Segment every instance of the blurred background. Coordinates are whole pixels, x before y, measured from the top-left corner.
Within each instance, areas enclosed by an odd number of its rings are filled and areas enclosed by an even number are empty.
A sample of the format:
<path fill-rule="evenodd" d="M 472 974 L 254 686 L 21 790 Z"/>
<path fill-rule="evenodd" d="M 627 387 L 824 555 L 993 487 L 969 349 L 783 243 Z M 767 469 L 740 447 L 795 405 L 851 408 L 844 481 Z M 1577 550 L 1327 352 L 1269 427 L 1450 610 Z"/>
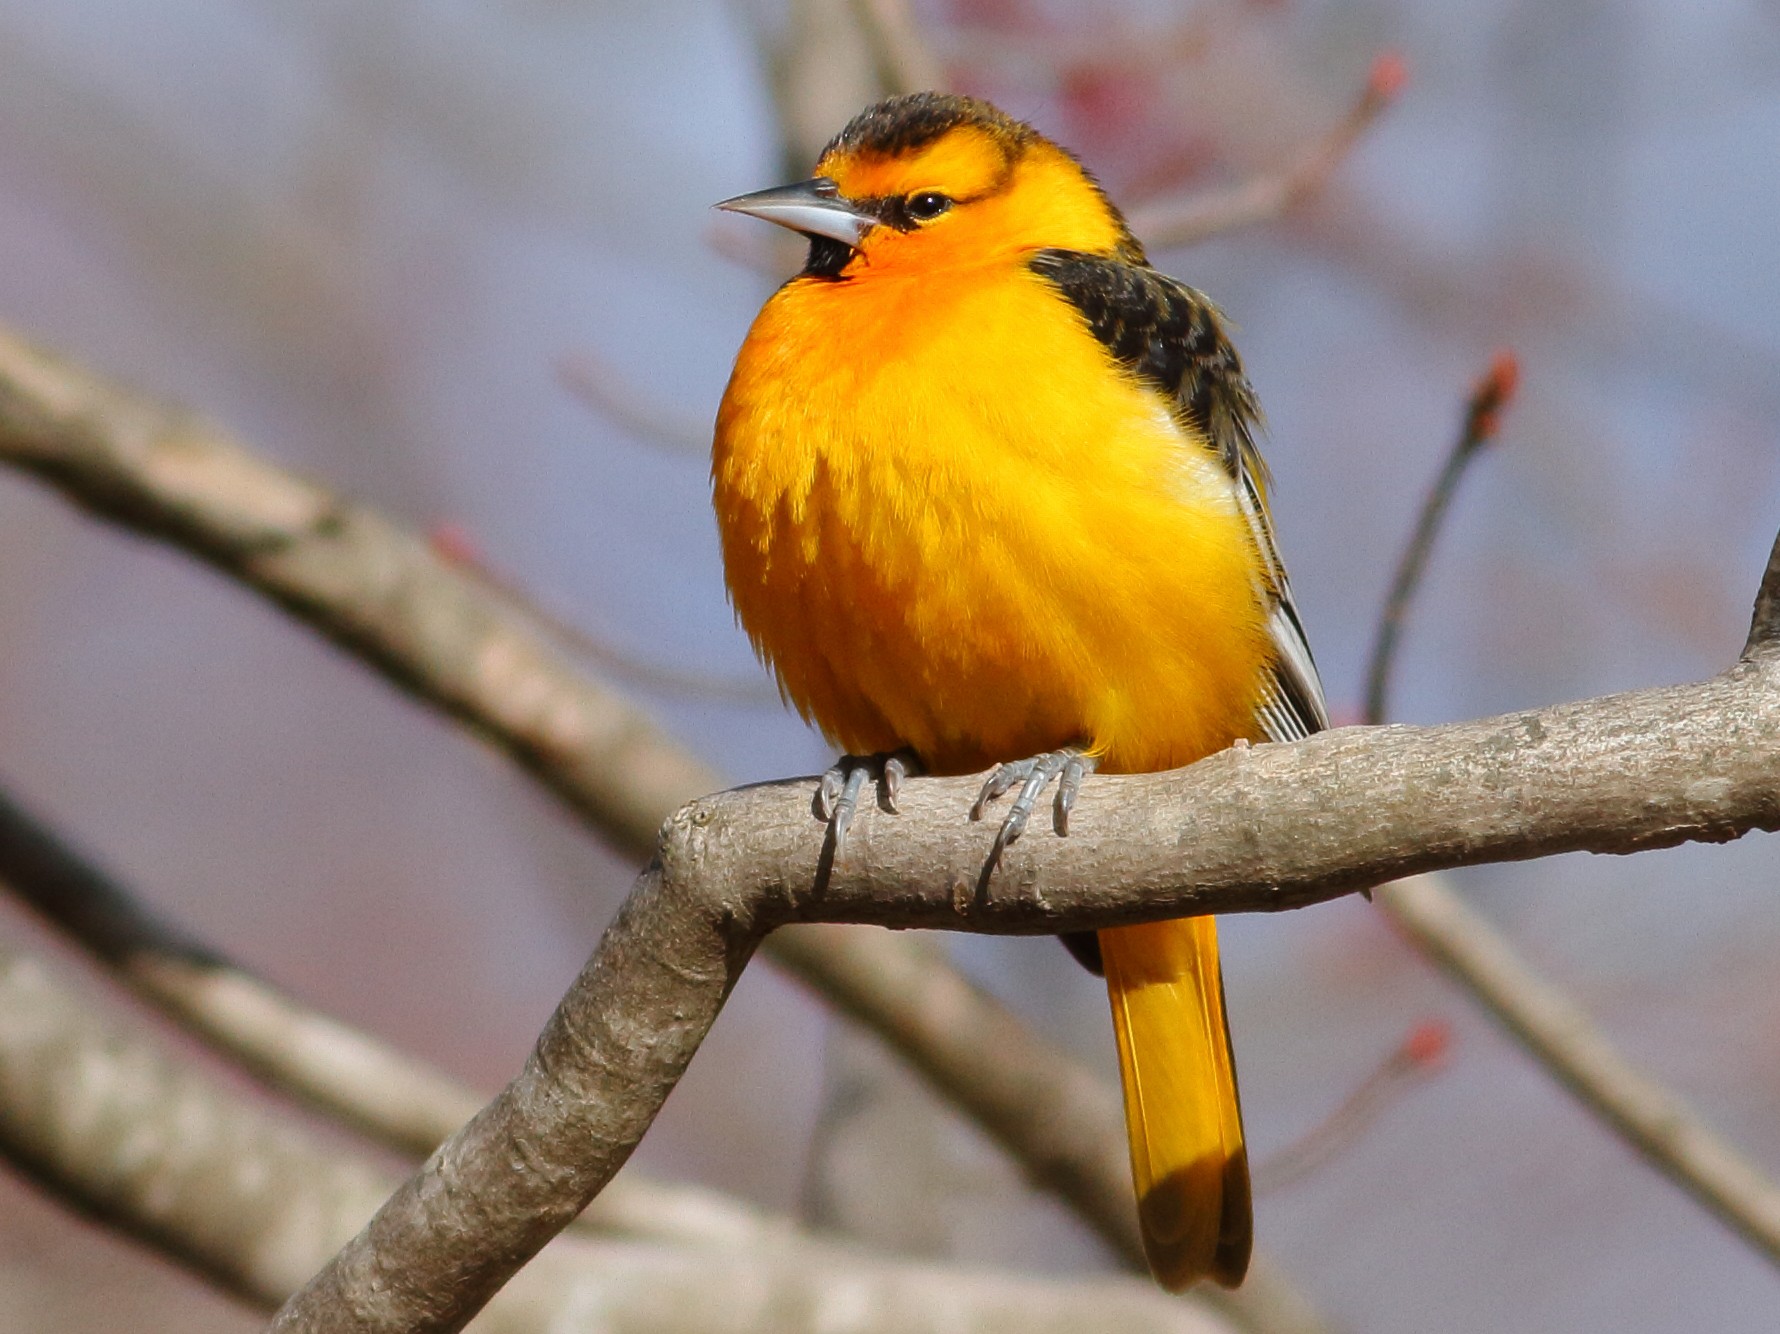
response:
<path fill-rule="evenodd" d="M 653 438 L 706 432 L 736 346 L 770 286 L 756 231 L 716 224 L 710 202 L 798 174 L 772 81 L 790 48 L 824 39 L 800 3 L 403 0 L 7 0 L 0 21 L 0 319 L 84 362 L 213 415 L 270 456 L 454 540 L 594 639 L 618 682 L 736 781 L 817 771 L 831 752 L 777 706 L 726 606 L 701 453 Z M 1368 641 L 1398 547 L 1493 348 L 1513 346 L 1525 376 L 1501 438 L 1468 479 L 1408 628 L 1394 715 L 1441 721 L 1711 674 L 1735 656 L 1780 506 L 1780 8 L 1757 0 L 1441 2 L 921 0 L 914 20 L 953 84 L 994 99 L 1076 149 L 1129 207 L 1286 163 L 1344 115 L 1381 49 L 1401 51 L 1412 81 L 1320 193 L 1286 218 L 1153 258 L 1224 305 L 1269 415 L 1278 529 L 1333 705 L 1352 720 Z M 491 1089 L 511 1075 L 632 874 L 498 758 L 191 560 L 97 526 L 33 483 L 0 473 L 0 779 L 196 933 L 322 1006 Z M 1770 1331 L 1780 1296 L 1773 1270 L 1592 1123 L 1358 900 L 1225 925 L 1226 974 L 1250 1134 L 1261 1162 L 1324 1120 L 1421 1023 L 1451 1026 L 1445 1059 L 1397 1091 L 1364 1137 L 1257 1203 L 1260 1242 L 1339 1328 L 1358 1330 Z M 1054 1271 L 1107 1265 L 1095 1243 L 795 986 L 754 966 L 637 1157 L 639 1164 L 921 1253 Z M 1468 871 L 1461 887 L 1625 1046 L 1759 1161 L 1780 1164 L 1780 912 L 1772 900 L 1780 845 L 1756 835 L 1731 846 Z M 0 1173 L 0 1329 L 248 1331 L 259 1318 Z M 1104 992 L 1051 942 L 958 939 L 947 944 L 976 977 L 1112 1075 Z M 601 413 L 569 384 L 595 366 L 654 428 Z M 0 903 L 0 932 L 46 944 L 22 912 Z M 647 665 L 711 679 L 689 692 Z"/>

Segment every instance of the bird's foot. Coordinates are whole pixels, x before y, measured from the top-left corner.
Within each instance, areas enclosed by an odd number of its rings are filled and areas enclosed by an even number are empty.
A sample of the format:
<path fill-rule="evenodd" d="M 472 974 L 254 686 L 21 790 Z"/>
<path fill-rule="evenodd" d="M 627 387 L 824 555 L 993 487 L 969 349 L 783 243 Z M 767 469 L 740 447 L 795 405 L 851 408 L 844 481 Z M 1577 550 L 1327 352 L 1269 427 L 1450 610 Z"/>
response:
<path fill-rule="evenodd" d="M 1054 779 L 1058 782 L 1054 803 L 1054 827 L 1059 835 L 1067 835 L 1069 816 L 1085 775 L 1095 770 L 1099 761 L 1079 747 L 1071 746 L 1027 759 L 1001 764 L 985 782 L 971 811 L 972 820 L 981 820 L 988 804 L 1016 787 L 1020 789 L 1006 812 L 985 866 L 985 874 L 993 870 L 1004 852 L 1024 831 L 1041 794 Z"/>
<path fill-rule="evenodd" d="M 856 814 L 860 795 L 868 778 L 875 778 L 884 808 L 891 813 L 897 813 L 901 783 L 906 777 L 923 773 L 923 767 L 913 750 L 903 749 L 890 753 L 881 753 L 865 756 L 845 755 L 822 775 L 815 799 L 815 814 L 828 825 L 832 847 L 839 848 Z"/>

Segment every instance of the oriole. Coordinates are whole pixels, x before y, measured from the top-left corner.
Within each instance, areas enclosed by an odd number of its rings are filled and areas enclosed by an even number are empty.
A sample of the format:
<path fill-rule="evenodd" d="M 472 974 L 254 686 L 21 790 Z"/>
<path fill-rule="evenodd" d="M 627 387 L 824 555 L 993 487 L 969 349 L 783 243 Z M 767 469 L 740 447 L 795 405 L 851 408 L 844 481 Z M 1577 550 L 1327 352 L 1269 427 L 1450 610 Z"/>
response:
<path fill-rule="evenodd" d="M 1215 307 L 1203 295 L 1156 270 L 1094 178 L 1065 150 L 981 100 L 923 92 L 864 110 L 824 150 L 812 180 L 727 201 L 721 207 L 783 224 L 809 237 L 808 264 L 768 300 L 743 343 L 716 422 L 712 481 L 728 585 L 738 617 L 791 703 L 849 755 L 824 784 L 839 839 L 874 752 L 892 789 L 908 755 L 936 775 L 995 770 L 978 805 L 1020 785 L 992 857 L 1016 836 L 1045 785 L 1058 776 L 1058 832 L 1084 771 L 1156 771 L 1185 765 L 1238 741 L 1295 739 L 1327 725 L 1323 695 L 1270 530 L 1266 470 L 1254 443 L 1259 408 Z M 1232 1286 L 1245 1275 L 1253 1237 L 1248 1173 L 1213 918 L 1114 929 L 1068 944 L 1091 968 L 1103 963 L 1118 1041 L 1139 1217 L 1152 1272 L 1173 1290 L 1206 1276 Z"/>

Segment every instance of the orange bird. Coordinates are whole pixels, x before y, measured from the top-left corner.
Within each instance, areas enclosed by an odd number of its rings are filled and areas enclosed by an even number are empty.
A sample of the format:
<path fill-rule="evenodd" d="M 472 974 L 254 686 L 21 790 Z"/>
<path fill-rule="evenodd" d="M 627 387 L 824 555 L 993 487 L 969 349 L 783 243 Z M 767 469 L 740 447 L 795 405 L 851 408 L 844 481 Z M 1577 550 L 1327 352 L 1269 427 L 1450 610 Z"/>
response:
<path fill-rule="evenodd" d="M 1259 408 L 1215 307 L 1200 293 L 1155 270 L 1098 183 L 1068 152 L 981 100 L 927 93 L 887 100 L 862 112 L 824 150 L 812 180 L 727 201 L 721 207 L 780 223 L 809 237 L 808 264 L 768 300 L 743 343 L 717 419 L 712 482 L 729 589 L 741 622 L 792 704 L 847 753 L 821 790 L 836 841 L 844 835 L 868 773 L 881 773 L 891 806 L 902 773 L 962 774 L 995 767 L 972 814 L 1017 787 L 991 855 L 992 866 L 1054 779 L 1058 833 L 1085 773 L 1171 770 L 1243 740 L 1294 740 L 1327 725 L 1323 695 L 1270 530 L 1266 471 L 1253 439 Z M 1251 1193 L 1212 917 L 1106 930 L 1065 943 L 1107 982 L 1119 1048 L 1141 1232 L 1154 1275 L 1176 1291 L 1204 1276 L 1234 1286 L 1246 1272 L 1252 1240 Z"/>

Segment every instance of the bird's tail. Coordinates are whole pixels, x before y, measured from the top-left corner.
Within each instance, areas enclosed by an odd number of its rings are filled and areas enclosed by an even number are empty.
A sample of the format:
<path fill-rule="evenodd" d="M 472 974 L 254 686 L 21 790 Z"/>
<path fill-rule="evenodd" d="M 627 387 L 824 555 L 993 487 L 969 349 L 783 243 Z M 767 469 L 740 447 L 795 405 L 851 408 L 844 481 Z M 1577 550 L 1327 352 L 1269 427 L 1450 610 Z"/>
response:
<path fill-rule="evenodd" d="M 1117 1038 L 1142 1239 L 1153 1275 L 1169 1290 L 1179 1291 L 1206 1275 L 1227 1287 L 1239 1284 L 1248 1268 L 1252 1239 L 1250 1186 L 1233 1057 L 1225 1018 L 1215 919 L 1207 916 L 1101 931 L 1099 941 Z"/>

